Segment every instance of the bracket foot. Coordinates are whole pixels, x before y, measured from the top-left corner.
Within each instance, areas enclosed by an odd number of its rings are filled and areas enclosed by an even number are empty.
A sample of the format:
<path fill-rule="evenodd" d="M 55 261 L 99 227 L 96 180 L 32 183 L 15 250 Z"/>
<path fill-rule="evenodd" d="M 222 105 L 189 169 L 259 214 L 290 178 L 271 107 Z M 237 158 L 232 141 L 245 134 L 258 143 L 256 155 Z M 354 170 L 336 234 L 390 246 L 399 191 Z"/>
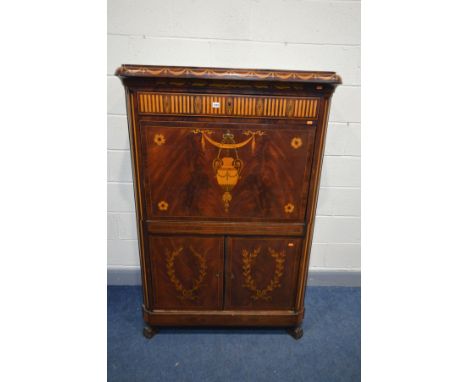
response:
<path fill-rule="evenodd" d="M 298 326 L 296 327 L 295 327 L 287 329 L 289 335 L 293 337 L 293 338 L 297 340 L 301 338 L 303 335 L 303 331 L 302 327 Z"/>

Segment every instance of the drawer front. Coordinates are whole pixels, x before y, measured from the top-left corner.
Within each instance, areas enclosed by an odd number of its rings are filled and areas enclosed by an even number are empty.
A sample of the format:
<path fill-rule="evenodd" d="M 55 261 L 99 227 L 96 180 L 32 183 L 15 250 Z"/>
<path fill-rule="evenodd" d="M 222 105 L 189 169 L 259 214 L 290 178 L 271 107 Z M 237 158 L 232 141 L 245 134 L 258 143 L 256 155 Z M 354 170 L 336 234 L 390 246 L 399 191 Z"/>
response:
<path fill-rule="evenodd" d="M 303 221 L 305 215 L 315 130 L 314 126 L 297 126 L 262 124 L 242 124 L 179 122 L 142 122 L 140 126 L 143 161 L 142 171 L 145 187 L 146 209 L 148 218 L 226 219 L 231 221 L 252 220 Z"/>
<path fill-rule="evenodd" d="M 153 306 L 157 309 L 217 310 L 222 308 L 223 274 L 223 260 L 224 242 L 223 238 L 207 237 L 191 237 L 149 236 L 149 246 L 151 261 L 151 272 L 153 287 Z"/>
<path fill-rule="evenodd" d="M 225 299 L 225 309 L 252 310 L 272 310 L 293 309 L 294 307 L 301 250 L 302 240 L 295 238 L 283 238 L 275 239 L 258 237 L 254 238 L 239 238 L 227 238 L 226 282 Z"/>
<path fill-rule="evenodd" d="M 289 97 L 267 97 L 248 95 L 250 96 L 211 94 L 213 95 L 195 94 L 184 94 L 145 92 L 139 92 L 137 99 L 138 101 L 138 112 L 143 115 L 159 114 L 160 115 L 184 115 L 207 116 L 229 116 L 252 118 L 305 118 L 314 120 L 318 118 L 319 102 L 319 98 Z"/>

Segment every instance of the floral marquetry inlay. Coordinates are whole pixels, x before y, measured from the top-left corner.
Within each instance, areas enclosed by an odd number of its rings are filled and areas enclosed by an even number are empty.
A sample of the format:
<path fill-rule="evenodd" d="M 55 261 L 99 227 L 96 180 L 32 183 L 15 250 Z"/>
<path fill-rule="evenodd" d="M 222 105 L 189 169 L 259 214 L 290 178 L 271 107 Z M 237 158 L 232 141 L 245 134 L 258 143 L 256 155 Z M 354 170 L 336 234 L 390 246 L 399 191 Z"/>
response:
<path fill-rule="evenodd" d="M 291 146 L 295 149 L 297 149 L 302 146 L 302 139 L 298 137 L 294 137 L 291 141 Z"/>
<path fill-rule="evenodd" d="M 158 203 L 158 209 L 162 211 L 166 211 L 168 209 L 169 205 L 166 201 L 163 200 Z"/>
<path fill-rule="evenodd" d="M 162 134 L 155 134 L 154 138 L 154 142 L 159 146 L 163 145 L 166 141 L 164 135 Z"/>
<path fill-rule="evenodd" d="M 284 211 L 287 213 L 291 213 L 293 212 L 295 207 L 294 204 L 291 203 L 287 203 L 284 207 Z"/>

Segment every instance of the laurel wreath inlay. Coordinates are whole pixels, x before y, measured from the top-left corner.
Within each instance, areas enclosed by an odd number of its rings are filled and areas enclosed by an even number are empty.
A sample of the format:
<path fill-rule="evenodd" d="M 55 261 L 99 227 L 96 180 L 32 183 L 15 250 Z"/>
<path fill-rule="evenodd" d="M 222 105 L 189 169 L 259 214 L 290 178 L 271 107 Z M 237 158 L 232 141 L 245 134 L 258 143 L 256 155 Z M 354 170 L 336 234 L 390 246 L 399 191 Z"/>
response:
<path fill-rule="evenodd" d="M 177 250 L 171 251 L 167 250 L 166 255 L 166 267 L 167 273 L 171 282 L 179 294 L 178 298 L 194 301 L 199 297 L 195 293 L 201 286 L 206 276 L 207 272 L 207 265 L 206 261 L 205 256 L 195 251 L 190 245 L 189 249 L 199 262 L 199 270 L 198 277 L 193 280 L 192 288 L 188 289 L 184 288 L 184 287 L 176 275 L 174 264 L 175 259 L 182 253 L 183 247 L 178 248 Z"/>
<path fill-rule="evenodd" d="M 254 300 L 263 300 L 268 301 L 272 299 L 270 294 L 277 288 L 281 287 L 281 279 L 284 273 L 284 264 L 286 255 L 284 251 L 277 252 L 270 248 L 268 250 L 270 256 L 275 259 L 275 268 L 274 275 L 267 286 L 263 289 L 258 289 L 255 281 L 252 276 L 252 263 L 260 252 L 260 248 L 257 248 L 250 252 L 244 249 L 242 252 L 243 273 L 244 281 L 243 286 L 254 293 L 250 296 Z"/>

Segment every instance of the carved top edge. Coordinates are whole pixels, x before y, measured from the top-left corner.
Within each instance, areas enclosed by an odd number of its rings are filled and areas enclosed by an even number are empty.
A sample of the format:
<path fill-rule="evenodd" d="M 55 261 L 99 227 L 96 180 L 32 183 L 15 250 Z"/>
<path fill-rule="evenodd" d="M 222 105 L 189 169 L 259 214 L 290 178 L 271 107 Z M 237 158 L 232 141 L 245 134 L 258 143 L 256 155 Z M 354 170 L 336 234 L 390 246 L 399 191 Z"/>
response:
<path fill-rule="evenodd" d="M 187 67 L 169 66 L 132 65 L 123 65 L 116 70 L 115 74 L 121 78 L 136 77 L 173 78 L 195 78 L 225 80 L 246 80 L 269 81 L 323 83 L 337 85 L 342 83 L 341 77 L 334 72 L 318 71 L 299 71 L 279 70 L 257 69 L 240 69 L 218 68 Z"/>

